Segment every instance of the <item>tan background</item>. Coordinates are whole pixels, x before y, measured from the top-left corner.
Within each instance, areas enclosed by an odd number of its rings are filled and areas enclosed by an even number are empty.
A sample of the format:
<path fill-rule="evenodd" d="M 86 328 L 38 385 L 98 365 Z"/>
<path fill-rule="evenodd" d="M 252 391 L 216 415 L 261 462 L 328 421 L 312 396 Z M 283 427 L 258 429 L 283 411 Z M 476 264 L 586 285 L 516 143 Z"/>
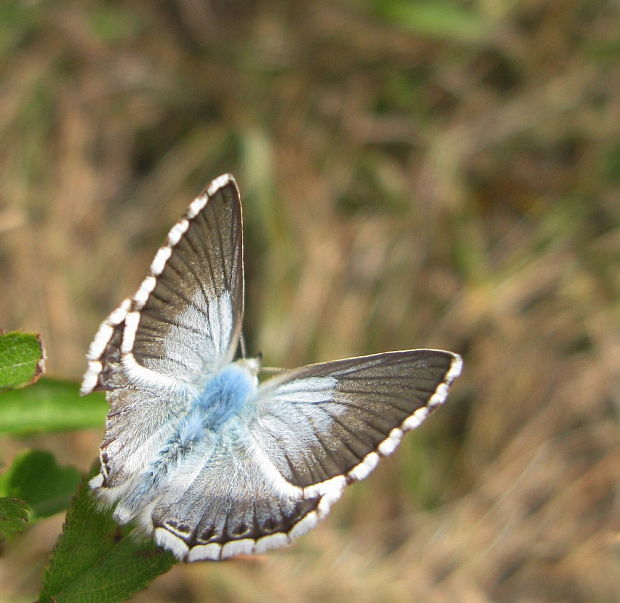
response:
<path fill-rule="evenodd" d="M 414 347 L 444 347 L 464 354 L 465 370 L 446 405 L 366 481 L 351 488 L 327 521 L 291 548 L 252 561 L 177 566 L 136 599 L 140 601 L 611 601 L 620 597 L 618 574 L 618 426 L 620 198 L 620 4 L 600 1 L 422 2 L 303 1 L 15 2 L 3 2 L 0 17 L 0 328 L 40 331 L 47 342 L 50 374 L 78 379 L 85 367 L 83 356 L 98 324 L 123 296 L 133 293 L 165 233 L 204 184 L 223 171 L 234 172 L 242 190 L 246 220 L 247 306 L 245 330 L 251 352 L 263 351 L 266 365 L 289 366 L 350 355 Z M 62 518 L 43 521 L 0 560 L 0 599 L 32 601 Z M 61 462 L 85 469 L 96 455 L 100 431 L 1 440 L 2 462 L 28 446 L 53 450 Z"/>

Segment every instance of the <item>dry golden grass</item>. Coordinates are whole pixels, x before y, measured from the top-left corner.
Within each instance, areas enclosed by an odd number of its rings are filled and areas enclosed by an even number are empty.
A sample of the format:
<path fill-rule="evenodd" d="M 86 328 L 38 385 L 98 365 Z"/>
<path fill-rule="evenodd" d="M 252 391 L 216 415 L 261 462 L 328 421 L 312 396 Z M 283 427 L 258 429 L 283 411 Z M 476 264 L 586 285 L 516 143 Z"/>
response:
<path fill-rule="evenodd" d="M 139 601 L 611 601 L 620 599 L 618 490 L 620 462 L 618 421 L 620 236 L 620 12 L 617 3 L 599 1 L 467 3 L 479 32 L 468 38 L 446 18 L 436 36 L 388 19 L 406 0 L 386 1 L 384 11 L 360 0 L 310 3 L 174 0 L 155 3 L 10 1 L 1 10 L 0 166 L 0 327 L 40 331 L 47 342 L 50 374 L 78 379 L 84 368 L 84 352 L 100 320 L 124 296 L 133 292 L 167 229 L 206 181 L 224 171 L 236 173 L 244 197 L 248 280 L 246 330 L 251 352 L 263 351 L 266 364 L 288 366 L 349 355 L 414 347 L 442 347 L 463 353 L 466 368 L 446 405 L 367 480 L 351 489 L 327 521 L 292 548 L 256 560 L 176 567 L 135 599 Z M 38 525 L 0 560 L 0 599 L 31 601 L 60 523 L 55 519 Z M 95 456 L 100 432 L 2 441 L 2 461 L 27 446 L 53 449 L 60 461 L 86 468 Z"/>

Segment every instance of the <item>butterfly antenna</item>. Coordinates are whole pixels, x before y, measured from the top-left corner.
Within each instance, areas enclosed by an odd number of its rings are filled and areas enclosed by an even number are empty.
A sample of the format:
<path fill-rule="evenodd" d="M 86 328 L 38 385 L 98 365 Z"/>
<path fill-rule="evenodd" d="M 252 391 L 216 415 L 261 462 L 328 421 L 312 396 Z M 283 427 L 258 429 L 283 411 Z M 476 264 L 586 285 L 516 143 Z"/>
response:
<path fill-rule="evenodd" d="M 261 366 L 260 371 L 262 373 L 278 374 L 281 373 L 286 372 L 288 369 L 280 367 L 269 367 Z"/>
<path fill-rule="evenodd" d="M 241 332 L 239 341 L 241 353 L 242 358 L 247 358 L 247 351 L 245 339 L 243 333 L 242 334 Z"/>
<path fill-rule="evenodd" d="M 270 367 L 260 366 L 259 373 L 267 373 L 276 374 L 285 372 L 289 369 L 278 367 Z M 262 361 L 263 353 L 259 352 L 256 356 L 256 360 Z"/>

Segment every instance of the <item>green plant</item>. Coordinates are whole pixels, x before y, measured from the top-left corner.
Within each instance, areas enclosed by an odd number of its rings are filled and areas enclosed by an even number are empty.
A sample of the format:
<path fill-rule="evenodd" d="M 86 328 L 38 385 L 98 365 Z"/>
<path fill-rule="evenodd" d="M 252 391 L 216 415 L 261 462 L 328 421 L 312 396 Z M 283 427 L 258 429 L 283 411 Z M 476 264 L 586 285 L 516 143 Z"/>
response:
<path fill-rule="evenodd" d="M 173 556 L 157 549 L 153 543 L 141 541 L 130 536 L 131 528 L 119 529 L 108 512 L 100 509 L 90 493 L 88 478 L 72 467 L 60 467 L 51 453 L 43 450 L 29 450 L 18 455 L 0 474 L 0 540 L 6 548 L 19 538 L 18 534 L 40 520 L 67 509 L 67 514 L 62 533 L 51 557 L 40 594 L 40 601 L 77 601 L 81 600 L 114 601 L 125 599 L 146 586 L 153 578 L 169 569 L 175 561 Z M 0 434 L 19 436 L 100 426 L 104 420 L 107 406 L 102 395 L 94 395 L 80 400 L 77 384 L 47 378 L 39 379 L 44 371 L 45 353 L 39 335 L 11 332 L 0 336 Z"/>

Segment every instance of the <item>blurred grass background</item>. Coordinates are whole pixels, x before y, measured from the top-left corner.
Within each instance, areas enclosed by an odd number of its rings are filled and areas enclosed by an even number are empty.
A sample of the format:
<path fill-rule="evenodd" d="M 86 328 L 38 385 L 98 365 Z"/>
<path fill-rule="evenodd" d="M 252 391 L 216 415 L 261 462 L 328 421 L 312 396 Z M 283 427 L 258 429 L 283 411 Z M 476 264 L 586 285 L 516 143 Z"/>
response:
<path fill-rule="evenodd" d="M 169 227 L 207 181 L 226 170 L 235 173 L 243 194 L 246 225 L 247 305 L 245 328 L 251 353 L 262 351 L 267 365 L 286 366 L 392 349 L 438 346 L 464 354 L 465 370 L 446 405 L 366 481 L 351 488 L 326 521 L 291 548 L 251 561 L 174 567 L 136 601 L 611 601 L 620 599 L 618 375 L 620 366 L 619 316 L 620 202 L 620 4 L 603 0 L 337 1 L 159 0 L 155 2 L 4 0 L 0 5 L 0 327 L 41 331 L 47 344 L 49 373 L 78 379 L 85 368 L 84 353 L 99 323 L 122 297 L 133 293 Z M 41 522 L 0 559 L 0 599 L 32 601 L 63 518 Z M 1 442 L 3 464 L 25 446 L 52 449 L 62 462 L 86 469 L 96 454 L 101 431 L 41 436 Z"/>

